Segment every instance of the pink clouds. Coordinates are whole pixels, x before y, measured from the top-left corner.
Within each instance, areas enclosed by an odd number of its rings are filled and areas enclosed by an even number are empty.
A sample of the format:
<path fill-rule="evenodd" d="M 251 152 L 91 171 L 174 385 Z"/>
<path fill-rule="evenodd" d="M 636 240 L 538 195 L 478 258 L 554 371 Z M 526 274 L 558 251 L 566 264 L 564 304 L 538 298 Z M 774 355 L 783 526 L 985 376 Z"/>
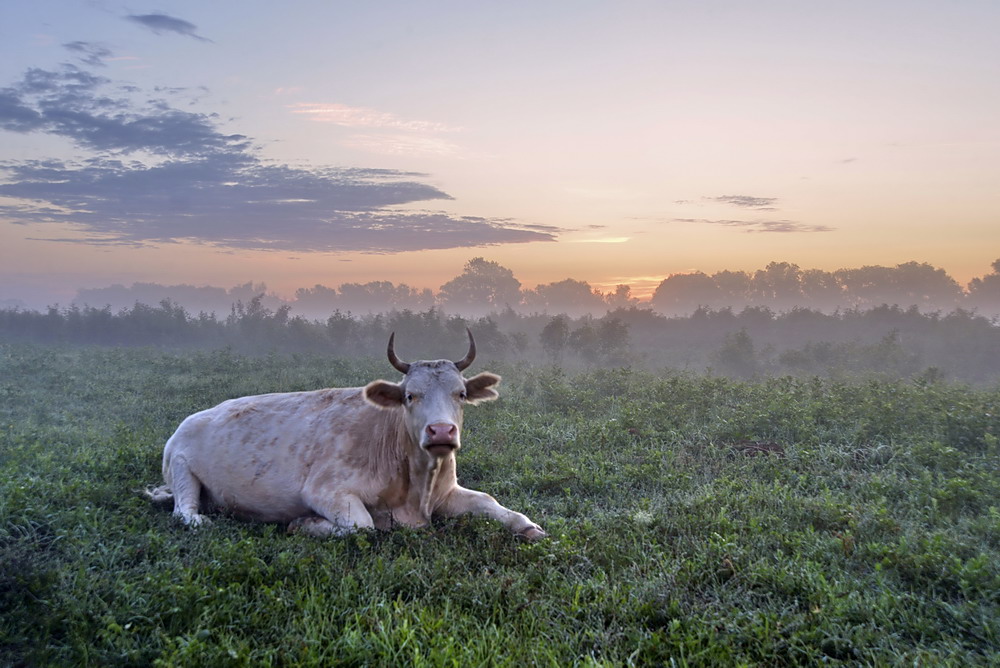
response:
<path fill-rule="evenodd" d="M 372 128 L 398 130 L 426 133 L 455 132 L 462 129 L 441 123 L 418 120 L 407 120 L 399 117 L 394 114 L 365 107 L 354 107 L 337 103 L 299 103 L 289 106 L 292 113 L 306 115 L 313 120 L 354 128 Z"/>

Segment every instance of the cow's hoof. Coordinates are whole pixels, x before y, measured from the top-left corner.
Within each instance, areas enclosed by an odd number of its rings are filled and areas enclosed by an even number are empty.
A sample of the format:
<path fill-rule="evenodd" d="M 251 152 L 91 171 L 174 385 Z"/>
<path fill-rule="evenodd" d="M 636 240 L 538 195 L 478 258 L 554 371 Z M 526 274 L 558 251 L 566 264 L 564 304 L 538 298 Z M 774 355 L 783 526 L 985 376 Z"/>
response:
<path fill-rule="evenodd" d="M 206 527 L 212 524 L 211 519 L 204 515 L 195 513 L 193 514 L 174 514 L 184 525 L 194 529 L 201 527 Z"/>
<path fill-rule="evenodd" d="M 295 534 L 300 533 L 307 534 L 311 534 L 317 521 L 322 519 L 318 517 L 306 516 L 304 517 L 299 517 L 289 522 L 286 528 L 286 532 L 289 534 Z"/>
<path fill-rule="evenodd" d="M 539 540 L 548 536 L 548 534 L 538 526 L 532 526 L 518 534 L 518 536 L 526 541 L 531 542 Z"/>
<path fill-rule="evenodd" d="M 299 534 L 317 537 L 326 537 L 331 535 L 340 536 L 350 532 L 335 525 L 325 518 L 317 516 L 307 516 L 297 518 L 290 522 L 287 527 L 287 533 L 292 534 Z"/>

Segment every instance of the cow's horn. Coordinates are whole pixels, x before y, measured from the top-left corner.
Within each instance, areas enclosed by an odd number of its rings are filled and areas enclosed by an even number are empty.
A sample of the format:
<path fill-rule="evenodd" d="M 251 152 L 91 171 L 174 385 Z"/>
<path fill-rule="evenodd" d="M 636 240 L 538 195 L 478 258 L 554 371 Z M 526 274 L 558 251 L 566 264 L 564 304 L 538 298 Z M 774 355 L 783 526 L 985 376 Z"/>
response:
<path fill-rule="evenodd" d="M 470 329 L 467 327 L 467 332 L 469 340 L 469 349 L 467 355 L 461 360 L 454 362 L 457 368 L 461 371 L 469 367 L 475 358 L 476 354 L 476 347 L 474 339 Z"/>
<path fill-rule="evenodd" d="M 394 332 L 390 334 L 387 349 L 387 353 L 388 359 L 392 366 L 404 374 L 408 373 L 410 369 L 410 364 L 399 359 L 395 353 L 394 348 Z"/>

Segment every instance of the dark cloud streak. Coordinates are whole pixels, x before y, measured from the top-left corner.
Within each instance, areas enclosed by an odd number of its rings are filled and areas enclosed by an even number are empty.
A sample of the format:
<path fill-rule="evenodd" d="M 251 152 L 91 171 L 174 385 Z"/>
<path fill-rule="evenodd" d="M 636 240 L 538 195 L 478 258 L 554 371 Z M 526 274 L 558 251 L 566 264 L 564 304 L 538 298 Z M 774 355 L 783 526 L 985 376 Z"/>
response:
<path fill-rule="evenodd" d="M 758 197 L 743 195 L 726 195 L 706 198 L 705 199 L 712 201 L 727 204 L 743 208 L 753 208 L 763 210 L 774 210 L 771 208 L 775 203 L 778 198 L 768 197 Z"/>
<path fill-rule="evenodd" d="M 194 38 L 200 41 L 209 42 L 213 41 L 196 33 L 197 26 L 187 21 L 164 14 L 127 15 L 125 19 L 147 28 L 156 34 L 173 33 Z"/>
<path fill-rule="evenodd" d="M 78 57 L 84 64 L 92 66 L 105 66 L 104 60 L 113 55 L 111 51 L 102 45 L 81 41 L 75 41 L 70 43 L 62 44 L 64 48 L 78 55 Z"/>
<path fill-rule="evenodd" d="M 447 193 L 417 180 L 424 174 L 383 169 L 301 168 L 266 163 L 258 157 L 248 136 L 221 132 L 216 115 L 182 111 L 159 99 L 135 101 L 143 92 L 133 87 L 113 87 L 111 81 L 68 64 L 55 71 L 32 69 L 17 84 L 0 90 L 0 129 L 20 133 L 36 132 L 66 137 L 90 156 L 76 161 L 46 160 L 0 162 L 0 195 L 17 199 L 19 203 L 0 206 L 0 215 L 16 224 L 68 223 L 85 233 L 82 239 L 58 239 L 82 243 L 138 245 L 191 241 L 232 249 L 259 249 L 293 251 L 356 251 L 381 253 L 554 240 L 555 229 L 476 217 L 457 217 L 435 212 L 400 212 L 387 207 L 451 198 Z"/>
<path fill-rule="evenodd" d="M 139 107 L 125 94 L 132 91 L 122 91 L 116 96 L 101 92 L 111 81 L 67 64 L 62 69 L 54 71 L 31 69 L 17 85 L 0 90 L 0 128 L 17 132 L 37 131 L 69 138 L 79 146 L 97 151 L 118 151 L 123 152 L 148 151 L 154 154 L 176 156 L 193 156 L 216 152 L 244 151 L 250 147 L 247 138 L 241 135 L 226 135 L 219 132 L 212 117 L 203 114 L 178 110 L 161 100 L 151 100 Z"/>
<path fill-rule="evenodd" d="M 823 225 L 812 225 L 786 220 L 766 220 L 760 221 L 724 219 L 713 219 L 675 218 L 672 222 L 694 223 L 743 228 L 746 233 L 792 233 L 825 232 L 833 231 L 835 228 Z"/>

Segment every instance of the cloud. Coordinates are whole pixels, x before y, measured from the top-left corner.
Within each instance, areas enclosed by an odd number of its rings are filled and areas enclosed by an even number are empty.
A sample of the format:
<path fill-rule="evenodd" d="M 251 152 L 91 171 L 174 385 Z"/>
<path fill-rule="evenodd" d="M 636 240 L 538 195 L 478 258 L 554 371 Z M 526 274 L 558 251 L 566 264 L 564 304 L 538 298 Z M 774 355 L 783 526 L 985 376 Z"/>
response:
<path fill-rule="evenodd" d="M 344 145 L 383 155 L 425 155 L 445 157 L 450 156 L 456 156 L 461 153 L 461 149 L 457 144 L 435 137 L 393 134 L 356 134 L 346 139 Z"/>
<path fill-rule="evenodd" d="M 62 45 L 66 49 L 77 54 L 80 61 L 87 65 L 94 66 L 105 66 L 104 60 L 113 56 L 113 52 L 101 45 L 82 41 L 74 41 Z"/>
<path fill-rule="evenodd" d="M 188 36 L 198 40 L 208 42 L 212 41 L 196 33 L 197 27 L 193 24 L 187 21 L 164 14 L 153 13 L 155 14 L 129 15 L 124 18 L 148 29 L 157 34 L 174 33 L 184 36 Z"/>
<path fill-rule="evenodd" d="M 151 168 L 106 158 L 75 165 L 53 161 L 1 165 L 11 178 L 0 186 L 0 196 L 24 199 L 26 204 L 0 206 L 0 215 L 22 224 L 62 222 L 76 225 L 86 236 L 75 241 L 91 244 L 144 245 L 190 241 L 232 249 L 383 252 L 463 247 L 552 240 L 553 234 L 486 218 L 454 217 L 439 213 L 386 211 L 384 207 L 434 199 L 451 199 L 445 192 L 406 178 L 409 174 L 385 170 L 359 170 L 343 169 L 305 170 L 222 156 L 210 156 L 196 160 L 170 161 Z"/>
<path fill-rule="evenodd" d="M 13 198 L 0 206 L 0 216 L 18 225 L 71 224 L 83 237 L 58 240 L 94 244 L 144 245 L 188 241 L 232 249 L 267 249 L 302 252 L 315 251 L 391 252 L 555 240 L 556 230 L 495 219 L 388 209 L 418 202 L 452 199 L 447 193 L 419 181 L 424 174 L 383 169 L 301 168 L 267 163 L 259 158 L 249 137 L 222 132 L 216 115 L 178 110 L 162 99 L 147 100 L 140 89 L 118 86 L 71 65 L 52 71 L 32 69 L 17 84 L 0 90 L 0 129 L 21 133 L 38 132 L 66 137 L 90 156 L 72 161 L 44 159 L 0 162 L 0 197 Z"/>
<path fill-rule="evenodd" d="M 124 152 L 147 151 L 155 154 L 179 156 L 203 155 L 214 152 L 243 151 L 249 147 L 249 140 L 241 135 L 226 135 L 219 132 L 214 118 L 205 114 L 182 111 L 171 107 L 164 101 L 155 99 L 137 106 L 128 95 L 132 90 L 119 91 L 117 96 L 102 93 L 110 81 L 68 64 L 59 70 L 30 69 L 16 85 L 0 89 L 0 129 L 18 132 L 41 132 L 66 137 L 79 146 L 98 151 Z"/>
<path fill-rule="evenodd" d="M 288 106 L 291 113 L 306 116 L 312 120 L 354 129 L 362 129 L 368 131 L 352 135 L 343 142 L 345 146 L 384 155 L 423 155 L 443 157 L 458 157 L 462 152 L 461 147 L 454 142 L 441 138 L 439 134 L 461 132 L 462 128 L 432 121 L 405 119 L 394 114 L 365 107 L 354 107 L 337 103 L 299 103 Z"/>
<path fill-rule="evenodd" d="M 456 132 L 462 129 L 440 123 L 418 120 L 408 120 L 400 118 L 394 114 L 364 107 L 353 107 L 342 104 L 298 103 L 287 107 L 295 114 L 305 115 L 316 121 L 330 123 L 346 127 L 376 128 L 420 132 Z"/>
<path fill-rule="evenodd" d="M 811 225 L 785 220 L 768 220 L 758 221 L 723 219 L 709 219 L 675 218 L 673 222 L 695 223 L 744 228 L 747 233 L 790 233 L 823 232 L 833 231 L 835 228 L 823 225 Z"/>
<path fill-rule="evenodd" d="M 723 195 L 725 196 L 707 197 L 705 199 L 712 201 L 731 205 L 743 208 L 753 208 L 765 210 L 774 210 L 769 208 L 765 209 L 765 207 L 772 207 L 778 198 L 768 197 L 758 197 L 743 195 Z"/>
<path fill-rule="evenodd" d="M 523 229 L 540 231 L 549 234 L 554 234 L 567 231 L 565 229 L 550 225 L 532 224 L 519 224 L 518 226 Z M 506 220 L 508 222 L 513 223 L 513 221 Z"/>

